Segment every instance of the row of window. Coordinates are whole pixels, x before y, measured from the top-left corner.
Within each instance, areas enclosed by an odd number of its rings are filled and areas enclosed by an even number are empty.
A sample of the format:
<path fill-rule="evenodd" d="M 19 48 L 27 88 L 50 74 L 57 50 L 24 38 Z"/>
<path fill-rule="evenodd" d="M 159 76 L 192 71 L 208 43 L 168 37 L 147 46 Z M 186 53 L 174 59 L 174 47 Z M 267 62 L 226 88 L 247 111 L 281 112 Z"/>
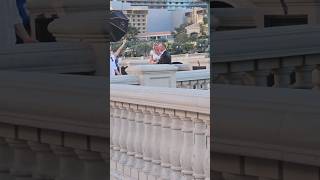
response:
<path fill-rule="evenodd" d="M 145 26 L 147 24 L 143 23 L 132 23 L 133 26 Z"/>
<path fill-rule="evenodd" d="M 143 22 L 147 21 L 145 19 L 141 19 L 142 23 Z M 135 22 L 136 20 L 136 19 L 132 19 L 132 22 Z M 137 19 L 137 21 L 140 22 L 140 19 Z"/>
<path fill-rule="evenodd" d="M 131 17 L 138 17 L 139 18 L 140 17 L 144 18 L 146 16 L 144 15 L 138 15 L 130 14 Z"/>

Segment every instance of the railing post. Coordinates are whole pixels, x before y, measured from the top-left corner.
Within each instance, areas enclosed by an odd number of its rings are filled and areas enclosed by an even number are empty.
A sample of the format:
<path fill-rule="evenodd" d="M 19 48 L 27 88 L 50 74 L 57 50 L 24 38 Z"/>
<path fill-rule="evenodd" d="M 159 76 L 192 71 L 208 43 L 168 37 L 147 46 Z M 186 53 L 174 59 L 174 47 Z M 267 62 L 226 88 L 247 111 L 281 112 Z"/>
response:
<path fill-rule="evenodd" d="M 140 85 L 146 86 L 167 87 L 176 88 L 176 73 L 177 69 L 178 68 L 173 65 L 166 65 L 163 64 L 159 65 L 140 65 L 129 67 L 127 71 L 129 75 L 136 75 L 138 76 L 140 81 Z"/>

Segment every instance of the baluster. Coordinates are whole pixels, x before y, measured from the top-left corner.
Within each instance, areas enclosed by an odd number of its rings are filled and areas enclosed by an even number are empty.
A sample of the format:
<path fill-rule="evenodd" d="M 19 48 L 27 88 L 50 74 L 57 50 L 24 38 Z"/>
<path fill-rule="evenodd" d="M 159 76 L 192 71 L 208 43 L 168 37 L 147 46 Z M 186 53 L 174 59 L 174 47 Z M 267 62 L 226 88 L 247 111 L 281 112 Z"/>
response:
<path fill-rule="evenodd" d="M 193 155 L 192 163 L 193 169 L 193 175 L 195 178 L 195 180 L 204 180 L 205 178 L 204 169 L 203 165 L 204 157 L 206 146 L 206 138 L 205 134 L 206 130 L 206 126 L 204 122 L 198 117 L 199 118 L 194 119 L 194 136 Z"/>
<path fill-rule="evenodd" d="M 171 167 L 170 160 L 170 154 L 171 136 L 171 120 L 168 114 L 167 109 L 165 109 L 165 112 L 160 114 L 161 118 L 161 136 L 160 147 L 161 167 L 162 167 L 161 172 L 161 179 L 166 180 L 170 180 L 170 165 Z"/>
<path fill-rule="evenodd" d="M 127 150 L 128 160 L 126 164 L 125 171 L 125 175 L 127 175 L 131 177 L 131 170 L 134 166 L 135 164 L 135 160 L 134 156 L 135 154 L 134 143 L 136 131 L 136 124 L 135 119 L 136 115 L 137 105 L 130 104 L 129 108 L 128 121 L 128 126 L 127 143 L 126 141 L 127 146 Z"/>
<path fill-rule="evenodd" d="M 151 111 L 153 111 L 154 110 L 150 107 L 146 107 L 145 111 L 144 112 L 144 128 L 143 147 L 143 155 L 144 165 L 143 170 L 144 174 L 146 177 L 150 174 L 152 165 L 151 163 L 152 159 L 152 143 L 151 145 L 152 125 L 151 127 L 152 118 Z"/>
<path fill-rule="evenodd" d="M 319 91 L 320 89 L 320 65 L 316 65 L 316 66 L 312 72 L 312 78 L 313 90 L 315 90 Z"/>
<path fill-rule="evenodd" d="M 290 86 L 290 75 L 293 71 L 293 68 L 291 67 L 281 67 L 281 68 L 274 71 L 275 75 L 275 82 L 274 87 L 282 88 L 286 88 Z"/>
<path fill-rule="evenodd" d="M 202 115 L 201 118 L 202 119 L 205 121 L 206 127 L 205 133 L 206 139 L 206 146 L 204 158 L 205 158 L 203 165 L 204 167 L 205 180 L 210 180 L 210 116 L 208 115 Z"/>
<path fill-rule="evenodd" d="M 268 77 L 271 73 L 271 70 L 257 70 L 254 72 L 255 84 L 257 86 L 267 87 L 268 85 Z"/>
<path fill-rule="evenodd" d="M 191 89 L 192 89 L 191 82 L 192 81 L 183 81 L 182 84 L 182 88 Z"/>
<path fill-rule="evenodd" d="M 171 173 L 171 178 L 169 179 L 176 180 L 177 180 L 181 178 L 181 170 L 180 155 L 182 150 L 183 140 L 182 127 L 182 123 L 179 117 L 179 113 L 181 112 L 174 112 L 174 114 L 170 114 L 171 116 L 172 121 L 171 128 L 171 138 L 172 140 L 170 146 L 170 153 Z"/>
<path fill-rule="evenodd" d="M 210 88 L 210 79 L 206 80 L 205 81 L 205 90 L 209 90 Z"/>
<path fill-rule="evenodd" d="M 199 83 L 195 80 L 191 80 L 190 83 L 190 87 L 188 88 L 192 89 L 196 89 L 197 83 Z"/>
<path fill-rule="evenodd" d="M 229 82 L 229 78 L 228 74 L 224 73 L 222 74 L 214 74 L 214 83 L 221 84 L 231 84 L 230 80 Z"/>
<path fill-rule="evenodd" d="M 132 173 L 134 178 L 139 179 L 139 177 L 142 171 L 143 165 L 144 167 L 143 154 L 143 149 L 142 151 L 143 143 L 144 131 L 143 116 L 144 118 L 143 112 L 144 106 L 139 106 L 137 107 L 139 108 L 135 109 L 136 117 L 135 115 L 136 129 L 136 133 L 134 139 L 135 163 L 134 170 Z"/>
<path fill-rule="evenodd" d="M 296 76 L 296 81 L 294 85 L 294 88 L 311 89 L 312 87 L 312 71 L 314 68 L 314 66 L 308 65 L 303 65 L 305 66 L 297 67 L 295 69 Z"/>
<path fill-rule="evenodd" d="M 197 117 L 197 114 L 195 113 L 188 113 L 186 117 L 181 117 L 181 118 L 183 122 L 182 130 L 183 134 L 183 141 L 182 150 L 180 158 L 181 160 L 182 172 L 183 180 L 193 180 L 192 161 L 193 140 L 193 123 L 191 119 L 191 117 Z"/>
<path fill-rule="evenodd" d="M 199 84 L 197 89 L 203 89 L 204 91 L 205 87 L 205 80 L 199 80 Z"/>
<path fill-rule="evenodd" d="M 243 78 L 244 72 L 232 72 L 228 74 L 228 77 L 230 84 L 235 85 L 243 85 Z"/>
<path fill-rule="evenodd" d="M 115 108 L 114 115 L 114 129 L 112 137 L 113 137 L 113 155 L 111 163 L 111 168 L 116 168 L 117 164 L 120 159 L 120 141 L 119 136 L 120 138 L 121 124 L 121 118 L 120 120 L 121 109 L 118 107 L 122 106 L 121 103 L 117 102 L 116 101 L 114 108 Z"/>
<path fill-rule="evenodd" d="M 79 158 L 82 162 L 84 166 L 82 174 L 82 180 L 105 180 L 107 177 L 107 170 L 106 172 L 107 167 L 106 163 L 104 161 L 102 155 L 101 157 L 101 153 L 83 150 L 75 150 L 75 151 Z"/>
<path fill-rule="evenodd" d="M 248 71 L 250 72 L 244 72 L 243 75 L 242 84 L 244 85 L 251 86 L 255 85 L 255 74 L 256 73 L 252 72 Z"/>
<path fill-rule="evenodd" d="M 35 163 L 35 156 L 31 149 L 29 147 L 26 141 L 19 140 L 7 138 L 6 140 L 8 144 L 12 147 L 14 153 L 14 157 L 12 166 L 10 170 L 10 173 L 18 180 L 32 180 L 32 173 Z"/>
<path fill-rule="evenodd" d="M 114 145 L 113 141 L 113 137 L 114 127 L 115 129 L 114 124 L 114 116 L 115 110 L 114 105 L 115 103 L 111 101 L 110 104 L 110 157 L 113 157 L 113 149 Z"/>
<path fill-rule="evenodd" d="M 120 116 L 121 122 L 120 140 L 120 151 L 121 155 L 119 163 L 120 163 L 118 170 L 124 173 L 124 165 L 126 164 L 127 160 L 127 143 L 128 125 L 128 114 L 129 104 L 124 103 L 121 108 L 121 118 Z"/>
<path fill-rule="evenodd" d="M 30 141 L 31 142 L 28 142 L 29 147 L 35 152 L 36 165 L 33 172 L 33 177 L 36 179 L 53 179 L 58 176 L 59 162 L 57 156 L 52 152 L 50 147 L 48 144 L 44 144 Z"/>
<path fill-rule="evenodd" d="M 13 157 L 13 149 L 10 148 L 8 144 L 5 140 L 4 138 L 0 138 L 0 179 L 3 180 L 9 180 L 13 179 L 13 176 L 11 176 L 10 171 L 10 166 L 12 165 Z"/>
<path fill-rule="evenodd" d="M 58 156 L 59 162 L 59 166 L 58 175 L 55 180 L 79 180 L 83 178 L 82 173 L 84 169 L 83 168 L 83 164 L 79 159 L 74 151 L 74 149 L 61 146 L 53 145 L 50 146 L 53 152 Z"/>
<path fill-rule="evenodd" d="M 152 112 L 153 119 L 152 120 L 152 141 L 151 139 L 152 145 L 152 169 L 151 173 L 155 178 L 156 179 L 160 177 L 161 172 L 161 168 L 160 163 L 161 165 L 160 154 L 160 146 L 159 142 L 161 142 L 161 119 L 160 114 L 162 114 L 164 110 L 162 109 L 158 109 L 158 108 L 153 111 Z"/>

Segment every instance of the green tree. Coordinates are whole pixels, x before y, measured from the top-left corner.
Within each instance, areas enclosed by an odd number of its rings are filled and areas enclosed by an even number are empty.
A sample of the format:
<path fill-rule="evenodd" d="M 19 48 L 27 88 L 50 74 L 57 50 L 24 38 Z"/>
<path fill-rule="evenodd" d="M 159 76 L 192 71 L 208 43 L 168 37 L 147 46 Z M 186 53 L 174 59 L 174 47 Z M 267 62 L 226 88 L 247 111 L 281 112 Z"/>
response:
<path fill-rule="evenodd" d="M 135 52 L 134 56 L 147 56 L 152 48 L 152 44 L 148 42 L 142 41 L 138 41 L 135 45 L 131 47 L 134 52 Z"/>
<path fill-rule="evenodd" d="M 185 32 L 180 32 L 182 33 L 178 33 L 175 38 L 175 42 L 181 44 L 186 43 L 187 42 L 189 37 L 188 36 Z"/>
<path fill-rule="evenodd" d="M 127 35 L 126 35 L 129 41 L 135 40 L 138 38 L 136 36 L 139 34 L 139 30 L 135 27 L 129 25 Z"/>

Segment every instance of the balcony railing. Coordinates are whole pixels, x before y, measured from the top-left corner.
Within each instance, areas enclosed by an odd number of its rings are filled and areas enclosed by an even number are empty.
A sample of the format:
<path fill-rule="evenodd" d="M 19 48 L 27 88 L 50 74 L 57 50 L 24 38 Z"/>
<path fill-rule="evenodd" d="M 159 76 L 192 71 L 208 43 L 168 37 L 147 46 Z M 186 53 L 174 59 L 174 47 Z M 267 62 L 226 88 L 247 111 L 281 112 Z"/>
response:
<path fill-rule="evenodd" d="M 213 134 L 212 177 L 216 179 L 282 179 L 286 180 L 297 179 L 319 179 L 318 169 L 320 165 L 319 156 L 320 151 L 317 136 L 319 125 L 318 121 L 319 117 L 318 109 L 320 97 L 317 91 L 311 91 L 310 88 L 319 89 L 319 49 L 320 43 L 313 40 L 319 38 L 320 26 L 291 26 L 263 29 L 242 30 L 230 32 L 216 32 L 214 37 L 215 45 L 213 70 L 215 75 L 214 82 L 219 83 L 214 85 L 214 123 Z"/>
<path fill-rule="evenodd" d="M 216 45 L 215 50 L 214 66 L 215 82 L 224 84 L 247 85 L 270 87 L 295 88 L 309 89 L 312 88 L 319 89 L 319 64 L 318 58 L 320 54 L 319 49 L 320 43 L 313 40 L 320 38 L 319 32 L 320 26 L 304 26 L 297 26 L 270 28 L 262 30 L 258 29 L 227 32 L 216 32 L 214 41 Z"/>
<path fill-rule="evenodd" d="M 0 71 L 0 94 L 0 179 L 53 179 L 70 180 L 74 179 L 97 180 L 105 180 L 107 175 L 107 163 L 108 158 L 107 147 L 109 135 L 108 122 L 108 116 L 106 108 L 106 87 L 105 78 L 62 75 L 25 72 L 10 72 Z"/>
<path fill-rule="evenodd" d="M 148 71 L 147 75 L 153 74 L 157 74 L 157 76 L 162 78 L 166 75 L 167 79 L 171 79 L 176 81 L 176 87 L 178 88 L 195 89 L 201 89 L 206 90 L 210 89 L 210 70 L 205 70 L 185 71 L 181 71 L 175 72 L 170 76 L 169 77 L 165 68 L 163 72 L 157 70 L 161 67 L 164 67 L 161 65 L 139 65 L 141 68 L 133 70 L 136 72 L 131 72 L 130 75 L 116 76 L 114 77 L 110 80 L 112 84 L 125 84 L 138 85 L 142 85 L 141 79 L 143 79 L 146 74 L 142 74 L 136 71 L 142 71 L 144 67 L 153 67 L 155 71 Z M 165 67 L 170 68 L 174 67 L 174 65 L 170 65 Z"/>
<path fill-rule="evenodd" d="M 121 179 L 126 178 L 145 179 L 143 178 L 179 179 L 183 177 L 187 179 L 210 179 L 210 138 L 209 91 L 203 91 L 186 89 L 166 88 L 139 86 L 111 84 L 111 97 L 110 106 L 111 152 L 111 168 L 112 176 Z"/>

